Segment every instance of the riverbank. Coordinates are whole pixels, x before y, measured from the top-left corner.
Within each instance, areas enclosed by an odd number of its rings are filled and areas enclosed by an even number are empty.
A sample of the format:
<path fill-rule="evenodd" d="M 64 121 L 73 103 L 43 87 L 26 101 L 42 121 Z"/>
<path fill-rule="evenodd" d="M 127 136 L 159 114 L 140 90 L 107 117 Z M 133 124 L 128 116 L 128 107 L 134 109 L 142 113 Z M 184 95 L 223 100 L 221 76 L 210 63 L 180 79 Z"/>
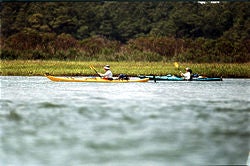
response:
<path fill-rule="evenodd" d="M 179 71 L 181 69 L 184 73 L 185 67 L 190 67 L 193 71 L 193 73 L 197 73 L 201 75 L 205 75 L 209 77 L 219 77 L 221 76 L 225 78 L 250 78 L 250 63 L 179 63 L 179 70 L 174 65 L 172 62 L 116 62 L 84 61 L 39 61 L 30 61 L 20 60 L 8 61 L 2 60 L 0 70 L 1 68 L 0 75 L 3 76 L 40 76 L 45 74 L 43 73 L 50 73 L 51 75 L 72 76 L 90 76 L 96 75 L 95 71 L 88 66 L 93 65 L 98 72 L 104 72 L 102 67 L 108 63 L 111 67 L 114 76 L 118 75 L 122 73 L 126 74 L 130 76 L 147 75 L 161 75 L 172 74 L 179 75 Z"/>

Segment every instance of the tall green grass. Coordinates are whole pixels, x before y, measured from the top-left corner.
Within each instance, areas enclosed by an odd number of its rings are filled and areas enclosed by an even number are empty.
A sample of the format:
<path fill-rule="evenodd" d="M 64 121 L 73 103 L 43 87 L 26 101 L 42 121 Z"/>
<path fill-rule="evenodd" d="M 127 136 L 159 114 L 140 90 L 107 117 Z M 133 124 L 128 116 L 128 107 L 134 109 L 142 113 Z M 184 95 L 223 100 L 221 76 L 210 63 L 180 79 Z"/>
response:
<path fill-rule="evenodd" d="M 179 69 L 176 68 L 172 62 L 123 62 L 91 61 L 86 62 L 82 61 L 35 61 L 15 60 L 11 61 L 1 60 L 0 75 L 5 76 L 41 76 L 46 73 L 50 73 L 52 75 L 83 76 L 96 75 L 95 71 L 94 71 L 88 66 L 93 65 L 98 72 L 104 72 L 103 67 L 104 65 L 109 64 L 114 75 L 116 76 L 122 73 L 126 74 L 130 76 L 147 75 L 163 75 L 170 74 L 179 75 L 179 71 L 180 70 L 184 71 L 186 67 L 190 67 L 193 71 L 193 73 L 196 73 L 210 77 L 218 77 L 222 76 L 228 78 L 250 78 L 250 63 L 241 63 L 243 64 L 235 63 L 232 64 L 224 63 L 179 63 Z"/>

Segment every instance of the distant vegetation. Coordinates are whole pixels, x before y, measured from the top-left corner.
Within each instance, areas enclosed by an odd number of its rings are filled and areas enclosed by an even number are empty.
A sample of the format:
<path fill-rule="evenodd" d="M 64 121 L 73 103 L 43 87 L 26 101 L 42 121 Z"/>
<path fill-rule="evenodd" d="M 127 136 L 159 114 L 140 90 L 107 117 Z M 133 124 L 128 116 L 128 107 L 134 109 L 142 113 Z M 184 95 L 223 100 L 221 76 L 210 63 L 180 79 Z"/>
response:
<path fill-rule="evenodd" d="M 195 2 L 25 2 L 6 2 L 1 3 L 1 49 L 0 56 L 2 60 L 63 60 L 102 61 L 172 61 L 202 63 L 218 62 L 225 63 L 242 63 L 250 61 L 250 2 L 225 2 L 227 1 L 214 4 L 210 3 L 202 4 Z"/>

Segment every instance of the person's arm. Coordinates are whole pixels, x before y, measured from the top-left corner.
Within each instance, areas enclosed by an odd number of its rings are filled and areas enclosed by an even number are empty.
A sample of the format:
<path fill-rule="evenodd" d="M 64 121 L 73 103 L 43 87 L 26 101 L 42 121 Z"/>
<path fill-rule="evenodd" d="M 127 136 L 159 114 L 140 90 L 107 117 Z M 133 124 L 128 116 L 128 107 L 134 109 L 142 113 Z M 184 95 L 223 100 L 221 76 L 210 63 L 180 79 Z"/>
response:
<path fill-rule="evenodd" d="M 102 74 L 104 73 L 98 73 L 101 77 L 105 77 L 106 75 L 105 74 L 107 73 Z"/>
<path fill-rule="evenodd" d="M 109 75 L 109 71 L 105 72 L 104 74 L 100 73 L 97 73 L 101 76 L 104 77 L 108 77 Z"/>
<path fill-rule="evenodd" d="M 180 73 L 181 74 L 179 75 L 184 76 L 184 72 L 183 74 L 181 70 Z"/>

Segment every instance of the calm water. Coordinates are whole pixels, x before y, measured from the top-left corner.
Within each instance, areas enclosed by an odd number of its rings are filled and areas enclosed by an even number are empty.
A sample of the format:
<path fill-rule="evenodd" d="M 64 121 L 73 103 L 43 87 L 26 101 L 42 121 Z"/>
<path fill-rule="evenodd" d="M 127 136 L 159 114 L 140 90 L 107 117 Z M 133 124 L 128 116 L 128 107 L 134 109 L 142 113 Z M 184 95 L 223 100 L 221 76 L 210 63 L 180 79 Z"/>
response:
<path fill-rule="evenodd" d="M 249 123 L 250 111 L 250 79 L 226 79 L 221 82 L 172 82 L 116 84 L 98 83 L 60 83 L 52 82 L 44 77 L 1 77 L 1 92 L 0 133 L 1 138 L 0 147 L 0 165 L 28 166 L 97 165 L 141 165 L 145 166 L 150 165 L 158 166 L 165 165 L 196 165 L 219 164 L 246 164 L 250 146 L 250 127 Z"/>

